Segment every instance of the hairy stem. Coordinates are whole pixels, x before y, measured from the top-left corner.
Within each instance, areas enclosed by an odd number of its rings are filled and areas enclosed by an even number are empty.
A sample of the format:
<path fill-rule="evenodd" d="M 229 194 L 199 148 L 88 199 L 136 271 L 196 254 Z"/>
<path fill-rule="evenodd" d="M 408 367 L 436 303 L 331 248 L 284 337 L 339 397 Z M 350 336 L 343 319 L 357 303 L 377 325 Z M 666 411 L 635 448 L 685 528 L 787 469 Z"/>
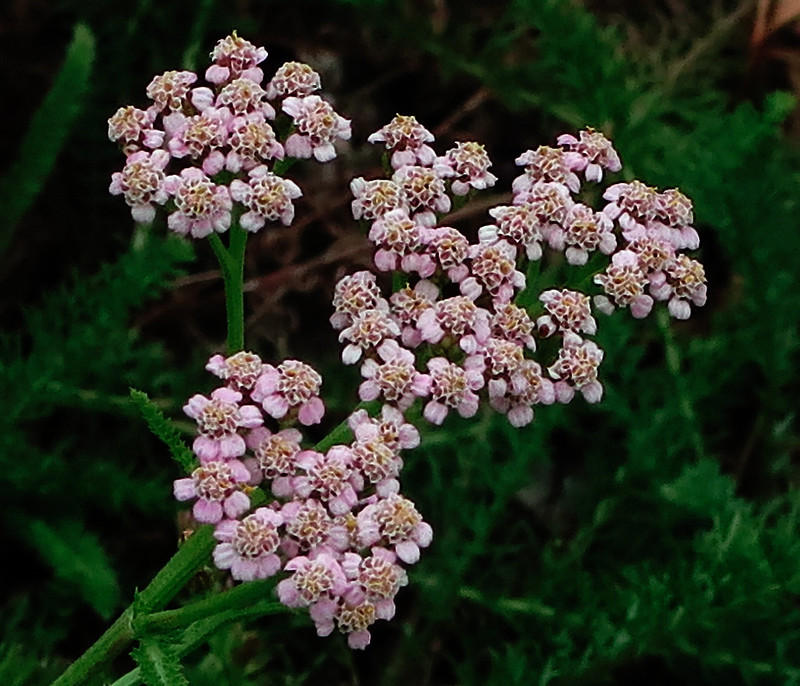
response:
<path fill-rule="evenodd" d="M 51 686 L 77 686 L 84 683 L 106 662 L 122 652 L 134 637 L 134 626 L 137 616 L 159 610 L 177 594 L 207 560 L 214 546 L 213 527 L 205 525 L 196 531 L 165 565 L 147 587 L 137 595 L 136 599 L 103 635 L 54 682 Z"/>

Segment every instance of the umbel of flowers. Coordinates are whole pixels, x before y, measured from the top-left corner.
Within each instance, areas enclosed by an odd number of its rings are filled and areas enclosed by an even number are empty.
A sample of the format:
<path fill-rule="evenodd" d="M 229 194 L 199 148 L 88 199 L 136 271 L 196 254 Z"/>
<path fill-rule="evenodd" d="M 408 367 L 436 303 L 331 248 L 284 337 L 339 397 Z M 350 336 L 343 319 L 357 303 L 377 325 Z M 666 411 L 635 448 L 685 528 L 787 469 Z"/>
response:
<path fill-rule="evenodd" d="M 192 447 L 199 465 L 188 477 L 175 480 L 174 493 L 179 501 L 191 501 L 195 520 L 215 526 L 214 563 L 240 582 L 280 575 L 276 595 L 289 608 L 307 608 L 320 636 L 342 630 L 352 648 L 364 648 L 370 641 L 369 626 L 396 613 L 393 599 L 433 534 L 412 501 L 401 494 L 402 452 L 420 444 L 413 417 L 442 425 L 451 410 L 468 419 L 486 404 L 518 428 L 533 421 L 535 406 L 569 402 L 578 394 L 591 404 L 600 401 L 604 391 L 597 372 L 604 353 L 592 339 L 599 325 L 595 315 L 627 307 L 635 318 L 644 318 L 662 301 L 674 318 L 684 319 L 707 299 L 703 266 L 683 251 L 699 248 L 691 202 L 677 189 L 659 191 L 638 181 L 611 184 L 600 193 L 583 194 L 584 183 L 595 187 L 622 165 L 608 138 L 591 129 L 558 137 L 557 147 L 541 146 L 516 158 L 523 172 L 512 182 L 512 204 L 493 207 L 475 243 L 446 221 L 450 207 L 497 183 L 485 148 L 474 141 L 461 142 L 437 156 L 433 135 L 412 117 L 399 115 L 367 140 L 384 145 L 390 173 L 386 178 L 351 180 L 353 218 L 366 224 L 377 272 L 399 272 L 403 286 L 385 295 L 375 274 L 363 270 L 343 277 L 335 286 L 331 322 L 343 344 L 342 362 L 361 367 L 360 399 L 381 406 L 373 415 L 356 408 L 348 418 L 349 440 L 318 451 L 306 444 L 301 429 L 320 422 L 324 413 L 320 374 L 298 359 L 272 366 L 250 351 L 211 357 L 206 367 L 222 384 L 208 395 L 194 395 L 183 409 L 199 428 Z M 171 230 L 197 238 L 228 230 L 234 221 L 251 233 L 270 223 L 291 224 L 300 187 L 277 174 L 276 162 L 293 158 L 333 159 L 336 139 L 349 139 L 350 127 L 318 94 L 320 78 L 308 65 L 288 62 L 264 85 L 260 66 L 267 53 L 234 34 L 217 43 L 204 87 L 193 72 L 168 72 L 153 79 L 146 93 L 153 103 L 148 109 L 122 108 L 109 120 L 109 135 L 128 155 L 124 169 L 113 176 L 110 192 L 124 195 L 136 221 L 151 221 L 162 206 Z M 588 292 L 551 287 L 521 301 L 517 295 L 538 285 L 526 281 L 527 266 L 549 253 L 562 253 L 568 265 L 597 265 Z M 290 121 L 280 137 L 271 124 L 282 116 Z M 586 203 L 588 196 L 604 199 L 599 208 Z"/>

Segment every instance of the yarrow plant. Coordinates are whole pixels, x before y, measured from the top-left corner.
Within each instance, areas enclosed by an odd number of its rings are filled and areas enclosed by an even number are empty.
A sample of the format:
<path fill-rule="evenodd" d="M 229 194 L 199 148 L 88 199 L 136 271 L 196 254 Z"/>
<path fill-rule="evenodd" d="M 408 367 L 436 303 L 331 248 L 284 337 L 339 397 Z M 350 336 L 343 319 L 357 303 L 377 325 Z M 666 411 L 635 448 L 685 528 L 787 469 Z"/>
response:
<path fill-rule="evenodd" d="M 113 174 L 110 192 L 124 197 L 137 223 L 163 216 L 170 231 L 193 239 L 209 239 L 220 262 L 225 283 L 229 350 L 211 356 L 205 368 L 217 379 L 218 388 L 189 398 L 183 410 L 198 425 L 190 456 L 181 460 L 189 473 L 174 482 L 174 497 L 189 504 L 199 525 L 167 568 L 185 580 L 209 554 L 215 566 L 240 583 L 275 578 L 274 593 L 282 606 L 307 610 L 321 637 L 339 629 L 353 649 L 368 646 L 372 623 L 394 617 L 396 593 L 408 582 L 408 570 L 432 542 L 433 530 L 400 486 L 405 451 L 420 445 L 419 421 L 441 425 L 451 412 L 470 419 L 484 406 L 504 415 L 515 428 L 531 423 L 537 406 L 571 402 L 577 394 L 594 404 L 604 396 L 599 371 L 604 352 L 593 339 L 605 315 L 620 307 L 643 319 L 661 302 L 672 317 L 685 319 L 707 299 L 703 266 L 683 251 L 699 248 L 690 200 L 677 189 L 660 191 L 639 181 L 598 186 L 623 166 L 609 139 L 592 129 L 558 137 L 557 146 L 525 151 L 516 160 L 521 172 L 512 182 L 512 203 L 492 208 L 475 241 L 448 223 L 448 211 L 497 183 L 487 151 L 476 141 L 461 141 L 437 155 L 434 136 L 411 115 L 400 115 L 367 138 L 384 149 L 385 178 L 351 180 L 352 212 L 374 246 L 374 270 L 344 275 L 335 286 L 330 321 L 342 341 L 342 363 L 360 368 L 359 405 L 327 439 L 310 446 L 302 430 L 323 420 L 320 374 L 301 360 L 270 363 L 244 348 L 242 277 L 247 234 L 291 225 L 303 189 L 283 175 L 297 158 L 326 162 L 337 156 L 336 143 L 350 139 L 350 123 L 319 95 L 320 77 L 310 66 L 288 61 L 268 81 L 261 66 L 268 53 L 234 34 L 217 43 L 203 84 L 195 72 L 170 71 L 154 78 L 146 89 L 149 107 L 121 107 L 109 121 L 109 136 L 127 156 L 122 170 Z M 567 264 L 592 269 L 580 288 L 540 288 L 536 278 L 540 261 L 559 252 Z M 152 607 L 169 599 L 167 592 L 144 591 Z M 394 293 L 383 288 L 384 272 L 394 273 Z"/>

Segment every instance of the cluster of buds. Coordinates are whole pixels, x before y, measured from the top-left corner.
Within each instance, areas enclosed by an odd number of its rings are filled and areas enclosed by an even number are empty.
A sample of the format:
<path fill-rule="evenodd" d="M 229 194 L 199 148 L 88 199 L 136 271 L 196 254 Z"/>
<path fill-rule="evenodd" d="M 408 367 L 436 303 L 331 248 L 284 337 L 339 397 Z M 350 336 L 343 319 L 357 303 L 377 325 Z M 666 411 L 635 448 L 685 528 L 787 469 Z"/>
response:
<path fill-rule="evenodd" d="M 335 157 L 334 141 L 350 139 L 350 122 L 336 113 L 331 105 L 315 93 L 321 88 L 319 75 L 308 65 L 297 62 L 285 62 L 266 85 L 260 64 L 268 53 L 235 34 L 219 41 L 211 55 L 213 62 L 204 75 L 208 85 L 197 85 L 198 75 L 190 71 L 168 71 L 152 79 L 145 92 L 152 103 L 145 111 L 132 106 L 121 107 L 108 122 L 108 137 L 119 144 L 127 157 L 123 170 L 113 174 L 109 192 L 123 195 L 137 222 L 152 222 L 160 205 L 167 211 L 169 228 L 177 233 L 199 238 L 229 230 L 233 216 L 246 231 L 257 232 L 268 222 L 290 225 L 294 216 L 294 201 L 303 194 L 295 183 L 278 175 L 275 164 L 287 158 L 312 158 L 325 163 Z"/>
<path fill-rule="evenodd" d="M 198 434 L 192 448 L 200 464 L 189 477 L 174 481 L 174 494 L 179 501 L 192 501 L 196 521 L 215 525 L 216 547 L 213 554 L 215 565 L 240 581 L 269 578 L 283 571 L 289 574 L 277 586 L 278 599 L 291 608 L 307 608 L 320 636 L 329 635 L 336 627 L 348 635 L 349 646 L 363 649 L 370 641 L 369 626 L 379 619 L 390 620 L 395 612 L 394 596 L 408 580 L 404 565 L 414 564 L 433 534 L 411 501 L 400 494 L 401 451 L 419 445 L 419 433 L 397 410 L 385 405 L 378 417 L 372 419 L 363 408 L 352 413 L 347 421 L 353 438 L 349 444 L 335 445 L 323 452 L 303 447 L 304 438 L 297 426 L 319 423 L 325 408 L 319 396 L 321 376 L 305 363 L 289 359 L 276 367 L 264 363 L 255 353 L 241 352 L 227 358 L 215 354 L 205 367 L 225 382 L 209 396 L 194 395 L 183 409 L 198 425 Z M 259 488 L 267 502 L 253 510 L 253 495 Z"/>

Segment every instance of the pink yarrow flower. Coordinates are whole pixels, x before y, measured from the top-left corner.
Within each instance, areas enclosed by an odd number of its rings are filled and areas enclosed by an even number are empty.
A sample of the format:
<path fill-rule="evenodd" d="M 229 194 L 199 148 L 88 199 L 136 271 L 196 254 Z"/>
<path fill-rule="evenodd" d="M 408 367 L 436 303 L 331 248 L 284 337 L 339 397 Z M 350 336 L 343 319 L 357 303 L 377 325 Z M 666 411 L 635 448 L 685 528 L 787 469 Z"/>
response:
<path fill-rule="evenodd" d="M 296 360 L 286 360 L 276 368 L 266 364 L 267 369 L 259 378 L 252 393 L 252 399 L 261 404 L 265 412 L 276 419 L 283 419 L 289 411 L 297 411 L 297 419 L 305 426 L 319 423 L 324 415 L 324 405 L 318 393 L 323 379 L 311 366 Z"/>
<path fill-rule="evenodd" d="M 249 210 L 240 217 L 240 226 L 249 232 L 258 232 L 268 221 L 272 222 L 279 221 L 287 226 L 293 221 L 295 209 L 292 201 L 303 195 L 301 189 L 292 181 L 275 175 L 262 165 L 250 170 L 248 182 L 235 179 L 231 182 L 230 191 L 232 199 L 241 203 Z"/>
<path fill-rule="evenodd" d="M 226 358 L 218 354 L 211 357 L 206 365 L 205 369 L 226 382 L 229 387 L 236 391 L 251 391 L 260 375 L 265 371 L 266 366 L 258 355 L 250 352 L 241 351 Z"/>
<path fill-rule="evenodd" d="M 577 389 L 583 395 L 587 402 L 594 403 L 599 402 L 603 393 L 603 388 L 597 378 L 597 369 L 603 358 L 603 352 L 594 342 L 584 340 L 574 332 L 566 331 L 563 337 L 563 346 L 559 352 L 557 361 L 547 369 L 551 377 L 558 380 L 555 386 L 556 399 L 561 403 L 569 402 Z"/>
<path fill-rule="evenodd" d="M 263 88 L 253 81 L 246 78 L 238 78 L 227 84 L 220 92 L 216 99 L 216 105 L 226 107 L 235 115 L 260 114 L 269 119 L 274 119 L 276 114 L 273 106 L 263 100 L 266 94 Z"/>
<path fill-rule="evenodd" d="M 433 424 L 441 425 L 451 409 L 455 409 L 462 417 L 468 418 L 476 415 L 479 405 L 479 396 L 474 392 L 484 386 L 483 370 L 484 364 L 480 357 L 473 356 L 466 359 L 463 367 L 451 362 L 443 357 L 437 357 L 430 360 L 427 365 L 431 378 L 431 399 L 426 405 L 423 411 L 424 417 Z"/>
<path fill-rule="evenodd" d="M 478 233 L 480 242 L 491 244 L 500 241 L 504 241 L 517 248 L 524 249 L 529 260 L 537 260 L 541 258 L 543 237 L 540 230 L 541 224 L 539 217 L 534 207 L 530 205 L 514 205 L 510 206 L 500 206 L 490 209 L 489 213 L 496 221 L 497 225 L 488 225 L 480 228 Z"/>
<path fill-rule="evenodd" d="M 603 134 L 589 127 L 579 133 L 579 139 L 570 134 L 564 134 L 558 137 L 557 142 L 569 150 L 568 156 L 570 167 L 576 171 L 584 171 L 587 180 L 598 182 L 602 180 L 603 169 L 613 172 L 619 172 L 622 166 L 618 155 L 611 143 Z"/>
<path fill-rule="evenodd" d="M 234 33 L 218 41 L 210 56 L 215 63 L 208 68 L 205 74 L 206 80 L 216 85 L 221 84 L 240 77 L 249 79 L 259 85 L 263 79 L 263 71 L 257 66 L 267 58 L 267 51 L 262 47 L 258 47 Z"/>
<path fill-rule="evenodd" d="M 277 141 L 274 131 L 261 112 L 253 112 L 234 118 L 230 124 L 230 134 L 228 142 L 230 150 L 225 157 L 225 167 L 228 171 L 236 173 L 242 170 L 249 170 L 269 160 L 284 158 L 284 147 Z"/>
<path fill-rule="evenodd" d="M 353 465 L 353 453 L 349 446 L 337 445 L 332 447 L 324 454 L 311 450 L 303 451 L 297 455 L 296 460 L 298 467 L 306 472 L 306 476 L 296 476 L 291 483 L 298 498 L 309 498 L 313 494 L 326 504 L 332 515 L 342 515 L 351 511 L 358 501 L 357 492 L 364 488 L 363 478 Z"/>
<path fill-rule="evenodd" d="M 350 325 L 339 333 L 339 342 L 348 341 L 342 352 L 342 361 L 346 364 L 354 364 L 360 360 L 364 352 L 374 350 L 385 340 L 399 337 L 401 332 L 397 323 L 384 309 L 369 309 L 355 315 Z"/>
<path fill-rule="evenodd" d="M 280 602 L 289 607 L 309 607 L 323 599 L 339 598 L 347 589 L 349 584 L 340 564 L 332 555 L 322 552 L 312 559 L 306 556 L 296 556 L 285 565 L 284 570 L 293 574 L 279 583 L 276 590 Z"/>
<path fill-rule="evenodd" d="M 351 414 L 347 421 L 349 426 L 356 438 L 356 442 L 368 442 L 379 440 L 395 451 L 403 449 L 412 449 L 418 446 L 420 441 L 419 432 L 413 424 L 406 422 L 403 413 L 395 407 L 388 405 L 382 405 L 380 417 L 370 418 L 366 410 L 360 409 Z"/>
<path fill-rule="evenodd" d="M 570 167 L 569 160 L 563 150 L 542 145 L 535 150 L 528 150 L 517 158 L 515 162 L 519 166 L 525 166 L 525 174 L 515 179 L 512 184 L 512 190 L 515 195 L 529 191 L 534 184 L 540 181 L 557 183 L 565 186 L 573 193 L 577 193 L 580 189 L 580 181 L 578 177 Z"/>
<path fill-rule="evenodd" d="M 336 155 L 333 140 L 349 140 L 351 136 L 350 121 L 337 114 L 329 103 L 314 94 L 303 97 L 287 97 L 282 104 L 282 108 L 293 120 L 298 132 L 289 135 L 284 145 L 288 155 L 298 158 L 308 158 L 312 156 L 320 162 L 331 161 Z"/>
<path fill-rule="evenodd" d="M 212 460 L 195 469 L 190 477 L 179 479 L 174 482 L 174 494 L 177 500 L 182 501 L 197 499 L 193 507 L 193 515 L 198 522 L 215 524 L 225 516 L 232 519 L 237 518 L 251 507 L 249 498 L 242 489 L 252 477 L 243 463 L 237 460 L 216 461 Z"/>
<path fill-rule="evenodd" d="M 416 284 L 413 289 L 407 286 L 392 294 L 390 299 L 392 315 L 401 327 L 401 341 L 406 347 L 413 348 L 418 346 L 423 340 L 423 334 L 419 327 L 420 319 L 425 312 L 432 308 L 439 294 L 439 289 L 430 281 L 423 279 Z"/>
<path fill-rule="evenodd" d="M 594 302 L 597 308 L 606 314 L 610 314 L 616 306 L 629 306 L 632 315 L 636 318 L 643 318 L 647 316 L 653 307 L 653 298 L 643 292 L 648 284 L 648 280 L 640 265 L 637 254 L 630 250 L 621 250 L 613 255 L 611 263 L 602 274 L 594 275 L 594 282 L 602 286 L 606 295 L 595 296 Z"/>
<path fill-rule="evenodd" d="M 452 179 L 451 188 L 453 193 L 458 196 L 466 195 L 471 189 L 482 190 L 494 186 L 498 178 L 487 170 L 492 165 L 483 145 L 473 142 L 457 142 L 456 147 L 450 150 L 442 157 L 436 159 L 433 166 L 435 173 L 441 177 Z"/>
<path fill-rule="evenodd" d="M 375 503 L 365 507 L 357 516 L 359 542 L 366 547 L 380 544 L 392 548 L 399 559 L 408 564 L 414 564 L 419 560 L 420 549 L 428 546 L 432 540 L 433 532 L 429 524 L 423 521 L 413 502 L 397 494 L 392 494 L 386 498 L 380 499 Z"/>
<path fill-rule="evenodd" d="M 198 78 L 195 73 L 188 71 L 177 71 L 173 70 L 154 77 L 146 89 L 147 96 L 154 101 L 153 111 L 157 113 L 170 113 L 182 111 L 187 104 L 191 86 Z"/>
<path fill-rule="evenodd" d="M 281 559 L 276 553 L 280 543 L 278 528 L 283 522 L 281 514 L 269 508 L 261 507 L 240 521 L 236 520 L 226 520 L 218 524 L 213 535 L 219 543 L 213 551 L 214 564 L 220 569 L 229 569 L 233 578 L 240 581 L 249 581 L 272 577 L 281 567 Z"/>
<path fill-rule="evenodd" d="M 116 113 L 108 120 L 108 136 L 111 141 L 120 143 L 124 152 L 129 155 L 144 147 L 152 149 L 159 148 L 164 142 L 164 132 L 152 127 L 157 114 L 152 110 L 144 111 L 132 106 L 126 106 L 118 109 Z"/>
<path fill-rule="evenodd" d="M 354 198 L 351 204 L 354 219 L 374 220 L 396 209 L 408 210 L 404 192 L 401 186 L 391 180 L 381 179 L 368 181 L 361 177 L 353 179 L 349 185 Z"/>
<path fill-rule="evenodd" d="M 502 386 L 489 382 L 489 398 L 491 407 L 499 412 L 506 414 L 510 424 L 515 427 L 521 427 L 530 423 L 534 417 L 533 404 L 551 404 L 556 401 L 555 387 L 552 381 L 544 377 L 541 366 L 533 360 L 525 359 L 511 376 L 510 383 Z"/>
<path fill-rule="evenodd" d="M 526 279 L 524 274 L 516 268 L 516 248 L 502 240 L 491 244 L 479 243 L 470 247 L 469 252 L 471 259 L 471 275 L 460 282 L 460 289 L 462 294 L 475 300 L 485 290 L 490 294 L 495 302 L 504 303 L 512 300 L 516 290 L 523 290 L 526 286 Z"/>
<path fill-rule="evenodd" d="M 410 219 L 406 210 L 397 209 L 386 213 L 374 221 L 369 232 L 369 238 L 376 246 L 374 259 L 376 267 L 382 271 L 396 271 L 401 268 L 405 273 L 416 272 L 424 279 L 435 273 L 436 263 L 429 254 L 420 253 L 421 243 L 420 227 Z"/>
<path fill-rule="evenodd" d="M 444 213 L 450 211 L 451 201 L 446 192 L 445 184 L 441 177 L 428 167 L 408 165 L 396 170 L 392 177 L 392 181 L 402 188 L 404 197 L 412 219 L 419 224 L 426 226 L 434 226 L 436 222 L 436 213 Z"/>
<path fill-rule="evenodd" d="M 151 153 L 140 151 L 131 154 L 128 158 L 122 172 L 115 172 L 112 176 L 112 181 L 109 190 L 112 195 L 122 194 L 126 202 L 130 206 L 133 219 L 138 222 L 151 222 L 155 217 L 156 211 L 153 203 L 164 204 L 169 197 L 164 186 L 165 176 L 163 171 L 169 162 L 169 154 L 163 150 L 156 150 Z"/>
<path fill-rule="evenodd" d="M 271 487 L 273 494 L 277 497 L 285 498 L 292 497 L 294 493 L 291 481 L 298 467 L 296 459 L 301 450 L 300 443 L 302 439 L 301 433 L 295 429 L 287 429 L 274 433 L 265 427 L 258 427 L 250 432 L 246 439 L 247 446 L 252 450 L 257 468 L 263 478 L 272 481 Z"/>
<path fill-rule="evenodd" d="M 343 277 L 338 281 L 334 289 L 333 304 L 335 312 L 330 318 L 331 325 L 338 331 L 352 325 L 354 316 L 366 310 L 375 309 L 388 310 L 388 305 L 382 297 L 374 274 L 366 271 L 361 271 Z"/>
<path fill-rule="evenodd" d="M 429 393 L 431 380 L 429 376 L 418 372 L 414 367 L 415 357 L 411 351 L 401 347 L 395 340 L 389 339 L 380 344 L 376 351 L 383 364 L 371 358 L 366 360 L 361 367 L 361 374 L 366 380 L 359 386 L 359 397 L 365 401 L 374 400 L 381 397 L 401 410 L 407 410 L 417 397 L 424 397 Z"/>
<path fill-rule="evenodd" d="M 397 114 L 390 123 L 368 136 L 368 142 L 373 143 L 384 142 L 386 150 L 392 151 L 391 165 L 396 170 L 404 166 L 411 165 L 431 166 L 435 159 L 435 151 L 426 143 L 433 142 L 434 135 L 418 122 L 415 117 Z"/>
<path fill-rule="evenodd" d="M 191 418 L 197 420 L 199 435 L 194 439 L 193 450 L 203 463 L 215 460 L 236 458 L 244 454 L 246 447 L 244 439 L 239 433 L 244 429 L 251 429 L 263 424 L 263 416 L 257 407 L 250 405 L 240 405 L 242 394 L 230 388 L 219 388 L 212 392 L 210 399 L 198 394 L 189 399 L 183 410 Z"/>
<path fill-rule="evenodd" d="M 546 337 L 558 331 L 573 331 L 577 333 L 595 334 L 597 329 L 596 321 L 591 313 L 590 300 L 589 296 L 579 292 L 566 289 L 549 289 L 540 294 L 539 299 L 544 305 L 547 313 L 537 319 L 536 324 L 540 335 Z"/>
<path fill-rule="evenodd" d="M 176 209 L 168 216 L 168 228 L 182 235 L 190 235 L 196 238 L 202 238 L 215 231 L 221 233 L 230 228 L 232 203 L 227 187 L 215 184 L 199 169 L 191 167 L 182 170 L 179 176 L 175 175 L 167 176 L 162 185 L 163 189 L 174 198 Z"/>
<path fill-rule="evenodd" d="M 320 75 L 307 64 L 294 61 L 290 61 L 283 64 L 277 71 L 266 87 L 266 97 L 271 100 L 286 96 L 295 96 L 304 97 L 321 88 Z"/>

